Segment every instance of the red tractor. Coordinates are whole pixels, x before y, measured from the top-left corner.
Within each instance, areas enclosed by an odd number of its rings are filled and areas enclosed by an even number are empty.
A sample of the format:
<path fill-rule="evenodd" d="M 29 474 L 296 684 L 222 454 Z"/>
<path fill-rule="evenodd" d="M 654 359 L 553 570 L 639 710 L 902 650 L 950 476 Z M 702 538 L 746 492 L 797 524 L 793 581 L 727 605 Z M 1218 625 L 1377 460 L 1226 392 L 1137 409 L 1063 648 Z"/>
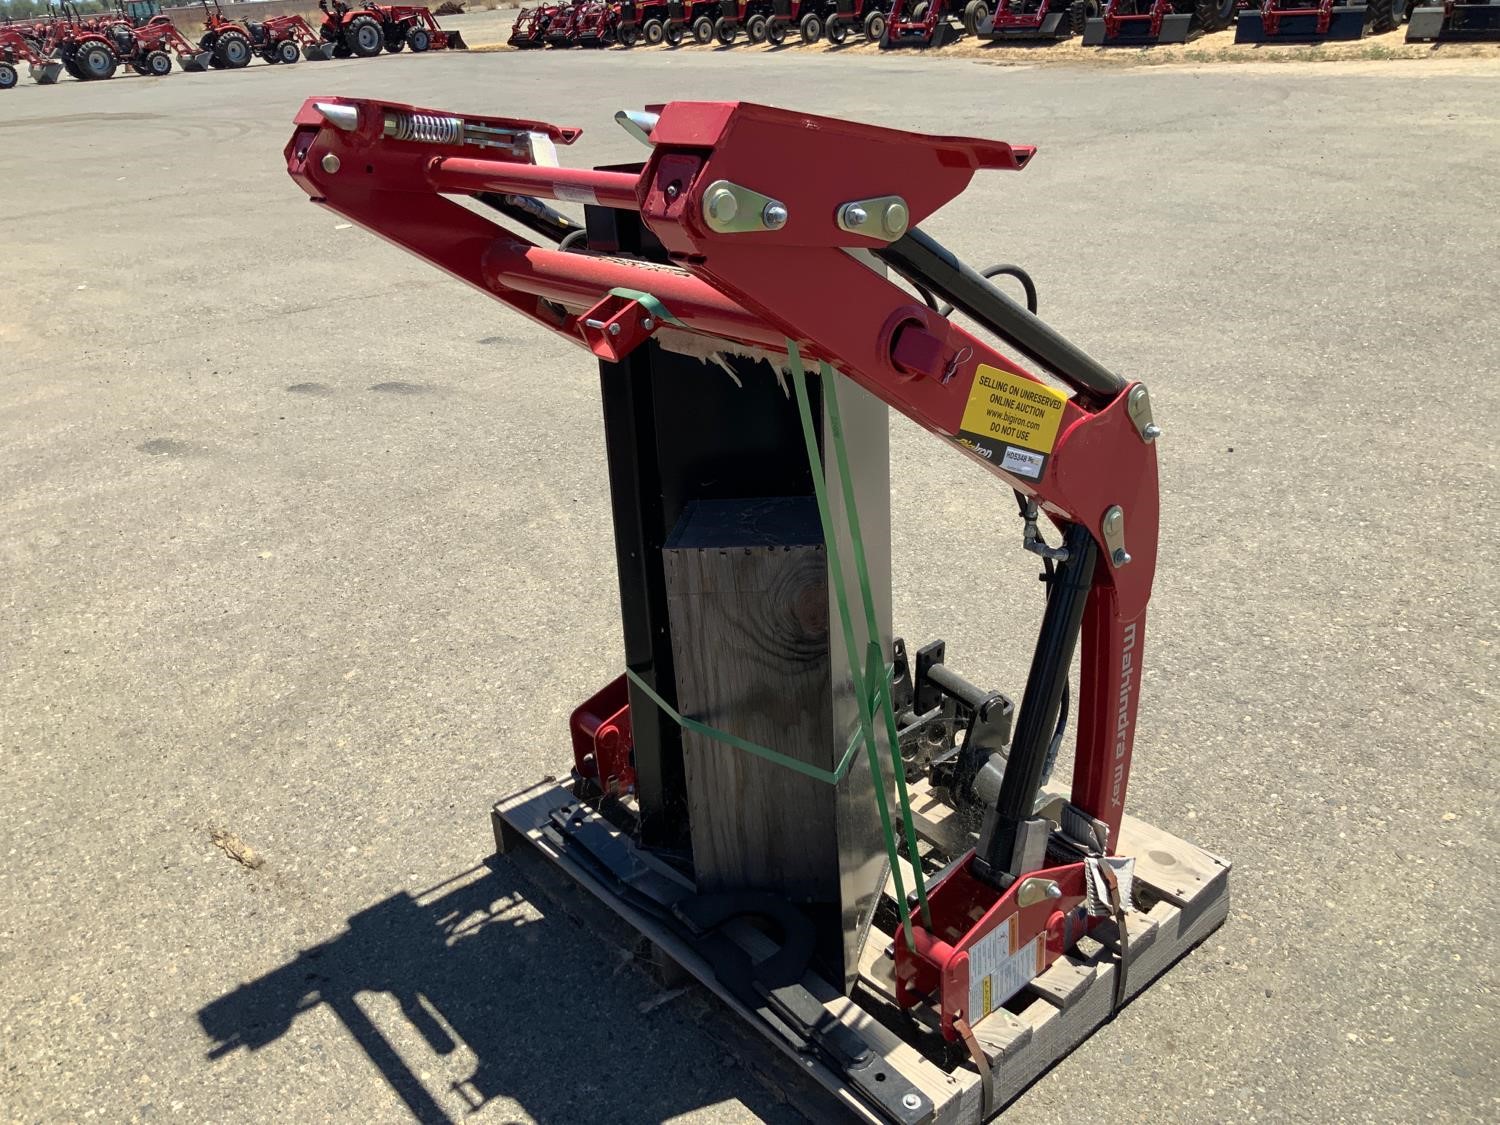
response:
<path fill-rule="evenodd" d="M 41 85 L 54 84 L 64 68 L 60 60 L 48 58 L 39 53 L 34 40 L 12 26 L 0 26 L 0 90 L 12 89 L 19 81 L 17 65 L 24 62 L 28 64 L 33 80 Z"/>
<path fill-rule="evenodd" d="M 367 10 L 354 8 L 341 0 L 319 0 L 318 7 L 325 13 L 319 29 L 321 40 L 331 44 L 333 57 L 370 57 L 379 54 L 385 44 L 385 33 L 380 19 Z"/>
<path fill-rule="evenodd" d="M 774 14 L 773 0 L 730 0 L 724 7 L 724 13 L 713 25 L 713 35 L 723 47 L 732 45 L 742 29 L 752 45 L 766 41 L 769 31 L 769 23 Z"/>
<path fill-rule="evenodd" d="M 665 40 L 665 33 L 670 14 L 667 0 L 619 0 L 618 9 L 617 40 L 623 47 L 631 47 L 642 41 L 651 47 L 659 45 Z"/>
<path fill-rule="evenodd" d="M 108 39 L 119 61 L 143 76 L 162 77 L 170 73 L 174 54 L 184 69 L 202 71 L 210 62 L 209 52 L 197 49 L 185 38 L 168 17 L 158 14 L 137 26 L 122 4 L 114 16 L 100 18 L 99 27 Z"/>
<path fill-rule="evenodd" d="M 204 33 L 199 40 L 199 48 L 208 55 L 207 65 L 216 69 L 239 69 L 249 65 L 255 53 L 252 37 L 244 25 L 224 17 L 218 0 L 200 0 L 204 11 Z M 183 70 L 198 71 L 205 68 L 200 65 L 184 65 Z"/>
<path fill-rule="evenodd" d="M 731 0 L 668 0 L 668 18 L 664 33 L 666 44 L 674 47 L 680 45 L 689 31 L 697 44 L 706 45 L 713 41 L 715 26 L 723 16 L 734 8 Z"/>
<path fill-rule="evenodd" d="M 838 10 L 836 0 L 773 0 L 775 11 L 768 24 L 767 37 L 771 44 L 778 46 L 785 42 L 791 27 L 796 27 L 803 43 L 809 45 L 818 42 L 822 37 L 826 22 L 831 19 L 838 20 Z"/>
<path fill-rule="evenodd" d="M 73 4 L 65 2 L 60 7 L 60 14 L 45 27 L 43 39 L 36 53 L 45 58 L 56 58 L 68 74 L 79 80 L 101 80 L 113 77 L 118 67 L 119 61 L 108 35 L 98 27 L 98 21 L 82 19 Z"/>
<path fill-rule="evenodd" d="M 547 47 L 555 49 L 567 49 L 576 45 L 577 23 L 584 0 L 575 0 L 572 4 L 560 9 L 549 22 L 545 34 L 545 42 Z"/>
<path fill-rule="evenodd" d="M 837 0 L 835 14 L 829 15 L 825 22 L 825 31 L 830 41 L 835 44 L 843 44 L 852 30 L 860 30 L 869 42 L 879 42 L 885 32 L 892 5 L 892 0 Z"/>
<path fill-rule="evenodd" d="M 620 3 L 607 0 L 590 0 L 579 9 L 575 24 L 575 41 L 578 46 L 602 48 L 620 40 Z"/>
<path fill-rule="evenodd" d="M 310 60 L 326 60 L 332 57 L 334 44 L 324 42 L 302 15 L 295 14 L 271 17 L 263 21 L 246 21 L 244 28 L 250 36 L 253 51 L 268 63 L 292 64 L 303 58 Z"/>
<path fill-rule="evenodd" d="M 437 23 L 430 9 L 424 6 L 402 5 L 388 5 L 366 2 L 362 10 L 378 20 L 382 30 L 384 47 L 389 53 L 397 53 L 407 46 L 417 53 L 433 50 L 453 49 L 464 50 L 468 47 L 459 31 L 444 31 Z"/>

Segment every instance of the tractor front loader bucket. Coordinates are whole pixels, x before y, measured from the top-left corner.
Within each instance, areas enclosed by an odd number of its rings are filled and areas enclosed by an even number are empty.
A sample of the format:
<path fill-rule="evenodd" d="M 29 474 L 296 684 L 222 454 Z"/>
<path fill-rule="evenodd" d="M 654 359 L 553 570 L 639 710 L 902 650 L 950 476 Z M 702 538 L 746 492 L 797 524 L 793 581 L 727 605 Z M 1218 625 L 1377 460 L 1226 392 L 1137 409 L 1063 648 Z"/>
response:
<path fill-rule="evenodd" d="M 200 51 L 193 54 L 179 56 L 178 60 L 180 68 L 187 72 L 203 72 L 209 69 L 212 56 L 212 51 Z"/>
<path fill-rule="evenodd" d="M 1058 39 L 1067 37 L 1070 33 L 1069 27 L 1066 22 L 1068 15 L 1067 11 L 1049 12 L 1035 27 L 997 27 L 995 17 L 990 17 L 980 23 L 976 34 L 979 39 L 997 41 L 1012 39 L 1019 40 Z"/>
<path fill-rule="evenodd" d="M 326 61 L 332 59 L 337 44 L 332 42 L 320 42 L 316 44 L 305 44 L 302 48 L 303 58 L 308 61 Z"/>
<path fill-rule="evenodd" d="M 464 40 L 460 31 L 454 30 L 444 31 L 447 38 L 449 49 L 460 50 L 469 50 L 468 46 Z"/>
<path fill-rule="evenodd" d="M 1491 1 L 1486 3 L 1443 3 L 1415 7 L 1411 10 L 1406 38 L 1407 42 L 1460 41 L 1500 41 L 1500 2 Z"/>
<path fill-rule="evenodd" d="M 1174 11 L 1169 0 L 1159 0 L 1131 5 L 1128 0 L 1109 0 L 1102 16 L 1086 20 L 1082 42 L 1084 46 L 1143 46 L 1186 43 L 1192 22 L 1192 13 Z"/>
<path fill-rule="evenodd" d="M 963 30 L 940 18 L 935 25 L 929 26 L 923 22 L 899 23 L 889 22 L 881 36 L 879 45 L 881 50 L 912 47 L 923 48 L 940 48 L 963 37 Z"/>
<path fill-rule="evenodd" d="M 30 65 L 30 75 L 38 85 L 51 85 L 57 82 L 63 71 L 63 62 L 54 58 Z"/>
<path fill-rule="evenodd" d="M 1304 7 L 1276 7 L 1276 0 L 1268 0 L 1259 8 L 1247 8 L 1239 12 L 1236 25 L 1235 43 L 1287 43 L 1359 40 L 1363 35 L 1368 21 L 1367 6 L 1363 4 L 1335 6 L 1326 0 L 1308 5 L 1307 0 L 1300 0 Z"/>

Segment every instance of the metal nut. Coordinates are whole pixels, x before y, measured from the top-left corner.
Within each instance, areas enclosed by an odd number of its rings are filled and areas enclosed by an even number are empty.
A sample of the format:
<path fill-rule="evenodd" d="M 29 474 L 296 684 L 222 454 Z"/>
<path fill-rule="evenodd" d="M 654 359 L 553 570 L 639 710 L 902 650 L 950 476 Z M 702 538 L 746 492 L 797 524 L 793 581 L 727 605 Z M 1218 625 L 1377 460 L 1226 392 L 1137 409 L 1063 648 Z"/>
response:
<path fill-rule="evenodd" d="M 783 204 L 773 201 L 765 205 L 762 211 L 762 220 L 768 229 L 778 229 L 785 225 L 789 216 L 787 209 Z"/>
<path fill-rule="evenodd" d="M 921 1106 L 921 1098 L 916 1093 L 906 1093 L 902 1099 L 902 1104 L 904 1108 L 911 1110 L 915 1110 Z"/>
<path fill-rule="evenodd" d="M 322 157 L 321 166 L 324 171 L 329 174 L 335 174 L 340 170 L 341 163 L 337 155 L 331 153 L 327 153 Z"/>
<path fill-rule="evenodd" d="M 857 204 L 849 204 L 844 207 L 842 216 L 844 225 L 848 227 L 860 227 L 868 220 L 868 212 Z"/>

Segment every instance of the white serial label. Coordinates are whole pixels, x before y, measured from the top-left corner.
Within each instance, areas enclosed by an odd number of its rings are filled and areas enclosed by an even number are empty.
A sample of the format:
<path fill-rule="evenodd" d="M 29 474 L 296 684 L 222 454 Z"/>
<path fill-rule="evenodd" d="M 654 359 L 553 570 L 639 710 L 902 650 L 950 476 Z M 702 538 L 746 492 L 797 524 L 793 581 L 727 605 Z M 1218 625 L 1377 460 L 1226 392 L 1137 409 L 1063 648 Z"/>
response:
<path fill-rule="evenodd" d="M 1042 455 L 1008 446 L 1003 456 L 1001 466 L 1005 470 L 1034 479 L 1040 478 L 1044 458 Z"/>
<path fill-rule="evenodd" d="M 592 188 L 585 186 L 579 186 L 559 184 L 554 186 L 555 197 L 561 201 L 597 205 L 598 201 Z"/>
<path fill-rule="evenodd" d="M 998 1008 L 1030 982 L 1036 974 L 1040 934 L 1015 953 L 1011 953 L 1012 929 L 1015 920 L 1012 916 L 969 949 L 969 1021 L 974 1024 Z"/>

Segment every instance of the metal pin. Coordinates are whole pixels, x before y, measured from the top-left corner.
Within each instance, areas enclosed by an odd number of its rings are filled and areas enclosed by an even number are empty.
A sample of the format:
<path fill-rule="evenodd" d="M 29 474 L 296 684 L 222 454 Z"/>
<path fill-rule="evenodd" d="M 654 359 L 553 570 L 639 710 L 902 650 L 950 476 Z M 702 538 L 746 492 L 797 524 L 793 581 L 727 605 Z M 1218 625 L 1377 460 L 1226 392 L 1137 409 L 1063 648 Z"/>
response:
<path fill-rule="evenodd" d="M 332 153 L 327 153 L 322 157 L 321 166 L 324 171 L 329 174 L 334 174 L 339 171 L 341 164 L 337 155 Z"/>
<path fill-rule="evenodd" d="M 778 229 L 787 223 L 789 215 L 787 209 L 783 204 L 774 201 L 766 204 L 762 211 L 762 219 L 766 227 L 770 229 Z"/>
<path fill-rule="evenodd" d="M 355 131 L 358 125 L 358 107 L 331 103 L 314 103 L 314 107 L 328 123 L 343 131 L 350 132 Z"/>

